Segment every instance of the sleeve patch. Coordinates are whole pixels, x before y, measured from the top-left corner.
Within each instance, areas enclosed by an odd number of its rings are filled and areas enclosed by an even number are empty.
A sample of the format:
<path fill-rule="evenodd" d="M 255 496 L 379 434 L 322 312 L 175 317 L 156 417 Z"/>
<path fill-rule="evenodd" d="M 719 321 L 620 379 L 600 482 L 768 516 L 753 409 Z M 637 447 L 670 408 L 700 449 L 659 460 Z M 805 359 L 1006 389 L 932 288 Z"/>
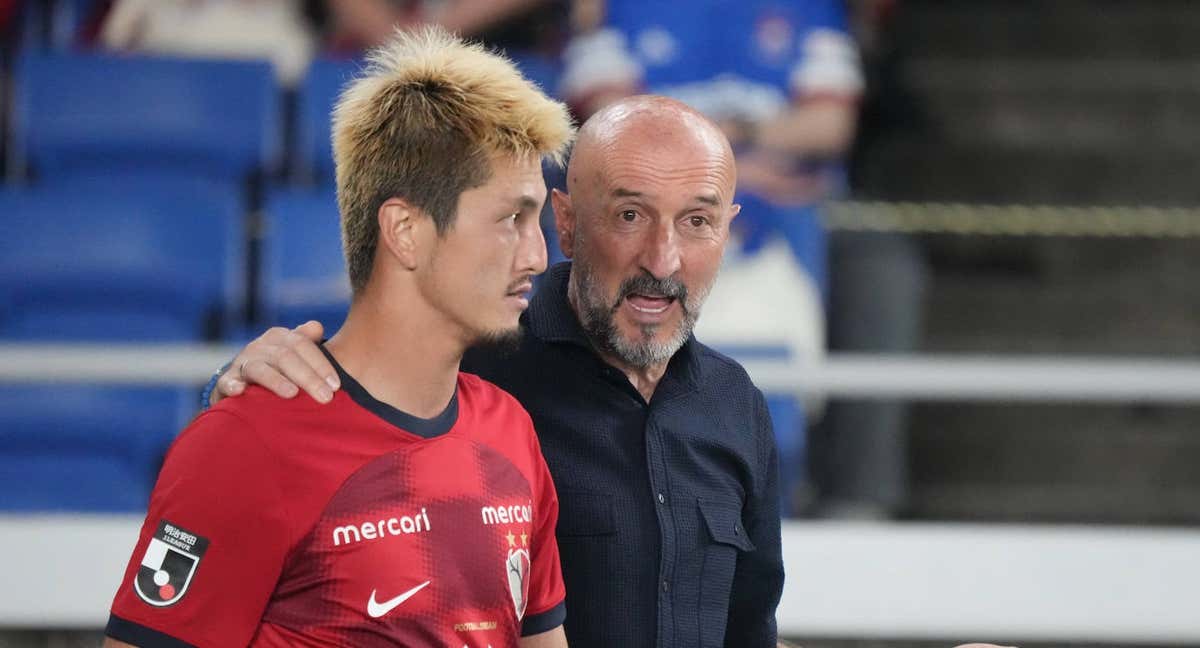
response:
<path fill-rule="evenodd" d="M 148 544 L 134 579 L 134 588 L 139 598 L 150 605 L 157 607 L 165 607 L 177 603 L 185 594 L 208 547 L 208 539 L 183 529 L 163 518 Z"/>

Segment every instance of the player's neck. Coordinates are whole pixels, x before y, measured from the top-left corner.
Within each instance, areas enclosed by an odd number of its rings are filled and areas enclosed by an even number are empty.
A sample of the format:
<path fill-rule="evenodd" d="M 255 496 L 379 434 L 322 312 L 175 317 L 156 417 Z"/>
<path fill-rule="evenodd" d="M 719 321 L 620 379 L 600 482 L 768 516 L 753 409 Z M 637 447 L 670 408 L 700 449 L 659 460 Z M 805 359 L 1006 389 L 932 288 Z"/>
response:
<path fill-rule="evenodd" d="M 325 344 L 346 371 L 375 398 L 414 416 L 428 419 L 443 412 L 454 393 L 460 361 L 467 346 L 450 331 L 431 309 L 424 309 L 408 300 L 401 301 L 374 299 L 370 295 L 354 301 L 343 327 Z"/>

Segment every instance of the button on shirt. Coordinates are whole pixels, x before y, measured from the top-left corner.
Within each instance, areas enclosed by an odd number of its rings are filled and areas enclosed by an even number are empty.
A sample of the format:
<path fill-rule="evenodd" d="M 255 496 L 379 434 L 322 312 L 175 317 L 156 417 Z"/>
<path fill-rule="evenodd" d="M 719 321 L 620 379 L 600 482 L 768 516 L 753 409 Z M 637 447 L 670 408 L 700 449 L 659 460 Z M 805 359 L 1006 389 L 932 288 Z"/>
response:
<path fill-rule="evenodd" d="M 531 414 L 561 502 L 557 535 L 567 593 L 565 630 L 572 648 L 703 647 L 758 648 L 776 645 L 775 611 L 783 586 L 776 449 L 763 396 L 738 364 L 690 338 L 674 356 L 648 404 L 623 373 L 604 362 L 593 350 L 566 299 L 569 262 L 552 267 L 522 320 L 525 331 L 516 352 L 472 351 L 464 361 L 463 370 L 482 376 L 514 395 Z"/>

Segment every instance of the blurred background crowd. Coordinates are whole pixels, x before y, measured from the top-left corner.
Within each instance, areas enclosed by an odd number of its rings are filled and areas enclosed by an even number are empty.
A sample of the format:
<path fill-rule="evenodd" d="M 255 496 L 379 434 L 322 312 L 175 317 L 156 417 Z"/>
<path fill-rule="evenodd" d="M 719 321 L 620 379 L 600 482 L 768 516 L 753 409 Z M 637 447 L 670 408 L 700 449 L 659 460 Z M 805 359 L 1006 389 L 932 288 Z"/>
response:
<path fill-rule="evenodd" d="M 335 331 L 350 295 L 340 255 L 328 115 L 341 85 L 360 67 L 363 51 L 403 27 L 436 22 L 503 51 L 546 90 L 568 104 L 579 122 L 614 98 L 645 92 L 674 96 L 701 110 L 724 128 L 738 156 L 740 217 L 719 279 L 698 326 L 697 337 L 741 359 L 814 366 L 835 355 L 937 353 L 1193 357 L 1200 349 L 1198 228 L 1169 210 L 1196 205 L 1200 98 L 1200 5 L 1184 0 L 0 0 L 0 160 L 0 343 L 238 343 L 271 325 L 318 319 Z M 1194 408 L 1139 403 L 914 403 L 880 397 L 838 398 L 798 390 L 768 394 L 780 448 L 786 515 L 800 519 L 1090 523 L 1189 526 L 1200 522 L 1200 445 Z M 39 385 L 0 383 L 0 513 L 142 511 L 165 446 L 198 405 L 196 386 Z M 0 645 L 33 645 L 43 635 L 0 632 Z M 543 221 L 552 260 L 561 258 L 548 212 Z M 988 221 L 978 210 L 994 204 L 1019 206 Z M 562 170 L 546 168 L 547 183 L 562 187 Z"/>

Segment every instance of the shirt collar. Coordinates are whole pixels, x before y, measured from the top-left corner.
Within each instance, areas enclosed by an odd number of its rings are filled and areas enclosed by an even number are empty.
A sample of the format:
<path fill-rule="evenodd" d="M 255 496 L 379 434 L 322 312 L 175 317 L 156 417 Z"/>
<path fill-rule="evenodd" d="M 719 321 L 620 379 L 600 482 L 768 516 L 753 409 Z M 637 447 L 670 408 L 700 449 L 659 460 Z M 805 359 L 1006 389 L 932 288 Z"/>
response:
<path fill-rule="evenodd" d="M 534 295 L 526 313 L 529 332 L 542 341 L 554 343 L 568 343 L 583 347 L 599 360 L 594 348 L 584 332 L 576 314 L 571 307 L 567 295 L 571 266 L 571 262 L 561 262 L 549 268 L 543 277 L 538 290 Z M 672 358 L 660 386 L 671 377 L 683 380 L 693 387 L 698 383 L 700 366 L 697 357 L 699 344 L 692 334 Z"/>
<path fill-rule="evenodd" d="M 592 346 L 571 307 L 567 295 L 571 266 L 571 262 L 562 262 L 551 267 L 542 278 L 541 284 L 532 299 L 527 312 L 529 329 L 534 336 L 546 342 L 564 342 L 573 343 L 592 350 Z"/>

